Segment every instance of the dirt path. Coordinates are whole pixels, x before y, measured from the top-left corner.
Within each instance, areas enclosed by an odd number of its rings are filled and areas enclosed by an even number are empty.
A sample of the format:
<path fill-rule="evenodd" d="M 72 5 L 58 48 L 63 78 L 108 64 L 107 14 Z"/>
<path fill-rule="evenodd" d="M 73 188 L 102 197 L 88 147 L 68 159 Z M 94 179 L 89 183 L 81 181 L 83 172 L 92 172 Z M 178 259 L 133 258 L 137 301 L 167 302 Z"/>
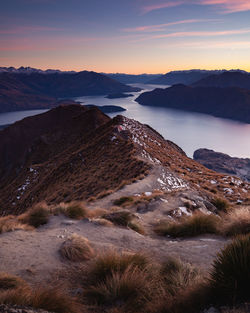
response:
<path fill-rule="evenodd" d="M 96 252 L 100 253 L 105 250 L 109 249 L 113 249 L 145 252 L 154 258 L 163 261 L 169 256 L 178 256 L 185 261 L 193 263 L 205 270 L 209 268 L 214 257 L 219 250 L 225 245 L 226 241 L 220 237 L 204 236 L 195 239 L 177 240 L 171 240 L 164 238 L 154 238 L 141 235 L 129 229 L 113 227 L 106 227 L 95 224 L 87 220 L 81 221 L 73 221 L 61 216 L 52 217 L 49 223 L 35 231 L 26 232 L 24 231 L 17 231 L 0 235 L 0 271 L 20 275 L 30 282 L 38 282 L 48 280 L 51 274 L 58 270 L 62 269 L 66 265 L 59 257 L 58 250 L 63 241 L 75 233 L 88 238 L 95 248 Z"/>

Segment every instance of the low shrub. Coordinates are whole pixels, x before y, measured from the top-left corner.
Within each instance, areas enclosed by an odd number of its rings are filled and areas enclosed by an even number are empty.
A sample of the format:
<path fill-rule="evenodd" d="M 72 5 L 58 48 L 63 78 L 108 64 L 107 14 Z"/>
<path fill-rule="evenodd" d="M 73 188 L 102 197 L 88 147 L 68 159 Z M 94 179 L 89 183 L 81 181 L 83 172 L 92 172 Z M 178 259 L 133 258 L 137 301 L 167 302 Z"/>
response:
<path fill-rule="evenodd" d="M 114 200 L 113 204 L 118 206 L 122 206 L 123 205 L 132 203 L 134 201 L 133 197 L 128 197 L 129 196 L 125 197 L 122 197 L 118 199 Z"/>
<path fill-rule="evenodd" d="M 217 227 L 219 220 L 218 216 L 212 215 L 208 215 L 197 213 L 190 217 L 183 218 L 178 222 L 170 222 L 164 221 L 159 223 L 155 228 L 155 232 L 159 235 L 164 236 L 168 235 L 174 237 L 183 237 L 196 236 L 201 234 L 212 233 L 217 233 Z"/>
<path fill-rule="evenodd" d="M 59 251 L 59 252 L 63 259 L 74 262 L 79 262 L 88 260 L 94 257 L 94 251 L 92 247 L 90 246 L 89 241 L 85 238 L 81 236 L 76 235 L 72 235 L 72 237 L 64 242 L 61 247 Z"/>
<path fill-rule="evenodd" d="M 245 235 L 237 238 L 231 243 L 226 246 L 218 255 L 213 264 L 213 268 L 211 274 L 211 285 L 215 295 L 215 300 L 227 304 L 234 304 L 238 302 L 248 301 L 249 299 L 250 265 L 250 235 Z"/>

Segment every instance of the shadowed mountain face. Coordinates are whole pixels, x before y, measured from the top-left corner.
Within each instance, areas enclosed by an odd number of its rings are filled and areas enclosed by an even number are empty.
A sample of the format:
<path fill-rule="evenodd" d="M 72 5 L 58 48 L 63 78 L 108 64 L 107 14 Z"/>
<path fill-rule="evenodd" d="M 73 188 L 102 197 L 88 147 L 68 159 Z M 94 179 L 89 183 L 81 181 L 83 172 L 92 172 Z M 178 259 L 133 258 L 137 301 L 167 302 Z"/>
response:
<path fill-rule="evenodd" d="M 114 93 L 139 91 L 140 89 L 128 86 L 103 75 L 93 72 L 84 71 L 77 73 L 50 73 L 48 74 L 36 72 L 26 73 L 12 73 L 6 72 L 0 73 L 0 112 L 5 112 L 18 110 L 47 108 L 52 107 L 57 98 L 74 97 L 92 95 L 102 95 Z"/>
<path fill-rule="evenodd" d="M 0 202 L 1 214 L 17 214 L 26 210 L 34 204 L 44 200 L 50 204 L 78 200 L 87 200 L 94 196 L 100 198 L 123 186 L 145 177 L 153 184 L 155 190 L 169 191 L 190 189 L 203 193 L 208 199 L 215 196 L 209 193 L 214 187 L 211 181 L 217 180 L 217 196 L 226 197 L 231 201 L 236 201 L 240 198 L 244 201 L 249 195 L 249 186 L 241 181 L 232 193 L 227 194 L 227 190 L 231 185 L 232 180 L 230 176 L 225 177 L 210 170 L 186 156 L 184 152 L 175 144 L 166 140 L 154 130 L 148 126 L 122 116 L 111 119 L 96 108 L 88 108 L 78 105 L 70 105 L 58 107 L 40 115 L 26 118 L 0 131 Z"/>
<path fill-rule="evenodd" d="M 237 72 L 239 71 L 235 72 L 225 72 L 219 75 L 212 75 L 198 81 L 193 84 L 193 86 L 212 87 L 222 87 L 220 88 L 236 87 L 250 90 L 250 75 L 249 73 Z"/>
<path fill-rule="evenodd" d="M 231 87 L 230 88 L 208 87 L 194 87 L 182 85 L 176 85 L 165 89 L 156 89 L 150 92 L 146 92 L 140 95 L 136 100 L 139 103 L 143 105 L 153 106 L 157 106 L 182 110 L 191 111 L 208 114 L 218 117 L 227 118 L 244 122 L 250 123 L 250 91 L 243 89 Z"/>
<path fill-rule="evenodd" d="M 212 150 L 204 149 L 199 149 L 194 152 L 194 159 L 208 168 L 221 173 L 227 173 L 225 174 L 235 175 L 241 178 L 250 182 L 250 159 L 239 158 L 231 157 L 227 154 L 216 152 Z"/>
<path fill-rule="evenodd" d="M 173 71 L 149 81 L 147 82 L 150 84 L 168 85 L 181 84 L 189 85 L 195 82 L 211 75 L 216 75 L 222 73 L 222 71 L 216 71 L 196 70 L 188 70 L 186 71 Z"/>

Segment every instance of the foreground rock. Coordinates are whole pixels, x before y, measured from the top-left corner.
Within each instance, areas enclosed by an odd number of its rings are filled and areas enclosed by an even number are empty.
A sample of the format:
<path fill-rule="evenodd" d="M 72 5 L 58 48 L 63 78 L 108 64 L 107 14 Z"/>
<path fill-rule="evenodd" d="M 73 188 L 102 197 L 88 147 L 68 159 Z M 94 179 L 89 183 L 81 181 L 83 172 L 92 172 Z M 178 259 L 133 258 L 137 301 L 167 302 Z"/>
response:
<path fill-rule="evenodd" d="M 199 149 L 194 152 L 194 159 L 208 168 L 218 172 L 237 176 L 242 179 L 250 182 L 250 159 L 246 158 L 241 158 L 231 157 L 227 154 L 216 152 L 212 150 L 204 149 Z"/>

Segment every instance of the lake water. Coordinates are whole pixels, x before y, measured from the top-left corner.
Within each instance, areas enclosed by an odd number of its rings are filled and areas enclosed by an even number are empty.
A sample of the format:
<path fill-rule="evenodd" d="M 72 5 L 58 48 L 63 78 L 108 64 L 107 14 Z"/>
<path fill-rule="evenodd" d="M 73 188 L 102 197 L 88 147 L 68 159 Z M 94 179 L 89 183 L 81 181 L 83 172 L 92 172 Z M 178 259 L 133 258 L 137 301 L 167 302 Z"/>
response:
<path fill-rule="evenodd" d="M 196 149 L 203 148 L 208 148 L 237 157 L 246 157 L 250 158 L 250 124 L 241 123 L 230 120 L 218 118 L 203 114 L 187 112 L 164 108 L 141 106 L 134 100 L 141 92 L 136 92 L 133 97 L 118 99 L 107 99 L 102 96 L 92 96 L 76 98 L 74 99 L 85 104 L 106 105 L 119 105 L 128 111 L 118 113 L 123 115 L 149 125 L 155 129 L 167 139 L 171 140 L 177 144 L 191 157 Z M 26 116 L 37 114 L 46 111 L 44 110 L 15 112 L 0 114 L 0 125 L 9 124 Z M 161 86 L 138 84 L 133 84 L 133 86 L 141 87 L 145 90 L 151 90 L 157 87 L 162 88 L 166 88 L 166 86 Z M 118 114 L 108 114 L 112 117 Z"/>

